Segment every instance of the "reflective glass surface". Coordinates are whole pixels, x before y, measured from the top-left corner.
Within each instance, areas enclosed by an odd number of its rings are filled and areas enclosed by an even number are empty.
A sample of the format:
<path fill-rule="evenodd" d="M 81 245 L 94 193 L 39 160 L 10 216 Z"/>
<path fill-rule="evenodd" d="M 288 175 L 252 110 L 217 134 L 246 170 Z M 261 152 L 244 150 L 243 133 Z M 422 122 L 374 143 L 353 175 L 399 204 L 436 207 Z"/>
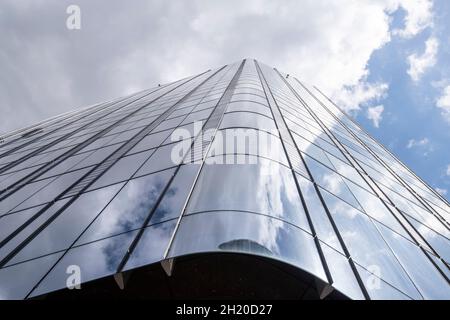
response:
<path fill-rule="evenodd" d="M 412 282 L 405 272 L 369 217 L 363 214 L 354 208 L 325 191 L 322 192 L 326 204 L 337 225 L 350 253 L 351 257 L 358 263 L 367 268 L 374 267 L 380 269 L 381 278 L 407 294 L 414 298 L 421 298 Z"/>
<path fill-rule="evenodd" d="M 75 265 L 82 269 L 81 283 L 89 282 L 94 286 L 117 272 L 145 268 L 169 258 L 190 255 L 226 252 L 263 256 L 293 266 L 292 272 L 302 274 L 311 290 L 318 290 L 317 281 L 351 299 L 450 299 L 450 258 L 449 203 L 353 121 L 316 88 L 274 68 L 250 59 L 246 59 L 174 82 L 48 120 L 22 130 L 2 135 L 0 146 L 0 299 L 34 297 L 65 288 L 69 268 Z"/>
<path fill-rule="evenodd" d="M 75 247 L 67 251 L 64 256 L 31 294 L 31 297 L 46 293 L 47 292 L 65 288 L 67 287 L 68 275 L 74 270 L 74 266 L 81 271 L 81 279 L 80 283 L 87 282 L 94 279 L 103 277 L 114 274 L 117 268 L 133 238 L 136 236 L 137 232 L 135 231 L 91 243 L 81 246 Z M 72 285 L 78 284 L 69 282 Z"/>
<path fill-rule="evenodd" d="M 257 164 L 230 165 L 226 164 L 220 165 L 204 165 L 187 208 L 187 213 L 217 210 L 229 210 L 248 211 L 275 217 L 286 221 L 309 231 L 309 228 L 301 201 L 291 171 L 287 168 L 272 161 L 264 159 L 259 159 Z"/>
<path fill-rule="evenodd" d="M 124 271 L 145 265 L 157 262 L 163 259 L 164 254 L 174 230 L 176 221 L 172 220 L 162 223 L 160 223 L 146 227 L 137 247 L 133 251 L 124 268 Z"/>
<path fill-rule="evenodd" d="M 114 196 L 116 192 L 120 189 L 121 185 L 119 184 L 84 194 L 67 208 L 46 228 L 41 232 L 30 242 L 12 259 L 10 263 L 15 263 L 47 254 L 68 248 L 76 239 L 80 235 L 83 230 Z"/>
<path fill-rule="evenodd" d="M 97 218 L 92 223 L 77 242 L 77 244 L 81 244 L 128 231 L 141 227 L 143 222 L 150 213 L 157 201 L 173 173 L 175 169 L 171 169 L 152 174 L 131 180 L 125 185 L 109 204 L 105 207 Z"/>
<path fill-rule="evenodd" d="M 194 252 L 223 251 L 242 252 L 266 256 L 284 261 L 317 275 L 322 279 L 326 279 L 318 254 L 315 248 L 313 238 L 308 234 L 300 229 L 276 219 L 250 213 L 230 211 L 213 212 L 189 215 L 183 218 L 176 238 L 172 246 L 169 256 L 183 255 Z"/>

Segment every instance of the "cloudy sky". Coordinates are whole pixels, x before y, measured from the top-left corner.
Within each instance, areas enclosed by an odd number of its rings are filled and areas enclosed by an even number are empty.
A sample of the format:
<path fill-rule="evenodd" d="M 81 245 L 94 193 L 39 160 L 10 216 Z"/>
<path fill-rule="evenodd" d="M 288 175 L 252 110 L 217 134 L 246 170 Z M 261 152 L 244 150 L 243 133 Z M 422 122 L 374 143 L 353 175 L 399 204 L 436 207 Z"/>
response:
<path fill-rule="evenodd" d="M 255 58 L 318 86 L 410 167 L 446 197 L 450 197 L 450 0 L 372 0 L 214 1 L 191 1 L 49 0 L 1 0 L 0 8 L 0 132 L 5 132 L 75 108 L 110 99 L 199 72 L 247 57 Z M 69 30 L 66 25 L 68 5 L 77 5 L 81 11 L 81 30 Z"/>

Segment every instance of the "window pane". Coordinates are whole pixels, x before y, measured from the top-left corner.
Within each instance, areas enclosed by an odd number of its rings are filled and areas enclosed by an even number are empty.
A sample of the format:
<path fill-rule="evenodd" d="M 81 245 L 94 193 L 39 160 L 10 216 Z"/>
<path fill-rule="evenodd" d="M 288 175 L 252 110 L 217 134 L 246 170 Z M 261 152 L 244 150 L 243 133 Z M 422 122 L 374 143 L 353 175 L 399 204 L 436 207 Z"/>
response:
<path fill-rule="evenodd" d="M 304 200 L 313 224 L 318 238 L 343 254 L 342 248 L 336 235 L 322 203 L 319 198 L 314 187 L 313 183 L 297 174 L 297 180 L 299 184 Z"/>
<path fill-rule="evenodd" d="M 313 274 L 322 279 L 326 279 L 321 262 L 312 237 L 300 229 L 279 220 L 255 214 L 235 211 L 231 212 L 216 212 L 187 215 L 182 220 L 169 254 L 172 257 L 192 253 L 213 251 L 244 252 L 271 257 L 294 265 Z"/>
<path fill-rule="evenodd" d="M 0 299 L 5 300 L 9 299 L 13 300 L 18 299 L 24 299 L 31 290 L 59 258 L 63 253 L 58 253 L 30 261 L 5 268 L 0 269 Z"/>
<path fill-rule="evenodd" d="M 4 258 L 11 252 L 20 244 L 25 240 L 54 214 L 62 207 L 66 204 L 69 199 L 59 200 L 32 221 L 28 223 L 28 219 L 35 215 L 34 213 L 29 216 L 22 224 L 27 223 L 23 230 L 16 235 L 4 245 L 5 246 L 0 247 L 0 260 Z M 15 230 L 8 230 L 7 233 L 8 236 L 12 235 Z M 21 214 L 19 213 L 15 213 L 12 215 Z"/>
<path fill-rule="evenodd" d="M 264 104 L 268 105 L 267 99 L 258 95 L 250 94 L 242 93 L 244 94 L 236 94 L 236 93 L 232 96 L 231 101 L 253 101 Z"/>
<path fill-rule="evenodd" d="M 346 295 L 352 299 L 364 299 L 362 292 L 347 258 L 343 255 L 336 251 L 326 245 L 322 245 L 321 247 L 329 268 L 333 282 L 332 286 L 337 289 L 342 293 Z"/>
<path fill-rule="evenodd" d="M 177 143 L 175 143 L 159 147 L 152 155 L 139 170 L 134 176 L 140 176 L 166 169 L 172 167 L 177 166 L 181 161 L 180 159 L 176 159 L 172 157 L 172 150 L 175 150 Z"/>
<path fill-rule="evenodd" d="M 365 212 L 370 216 L 379 221 L 383 223 L 405 237 L 411 239 L 404 229 L 382 202 L 381 200 L 365 190 L 354 184 L 348 181 L 348 185 L 351 190 L 363 207 Z"/>
<path fill-rule="evenodd" d="M 413 219 L 414 218 L 406 217 L 416 229 L 426 240 L 426 241 L 430 243 L 435 251 L 445 260 L 450 263 L 450 240 L 437 233 L 431 229 Z"/>
<path fill-rule="evenodd" d="M 34 206 L 42 204 L 47 203 L 53 200 L 76 181 L 86 174 L 89 169 L 85 168 L 80 170 L 74 171 L 54 178 L 50 178 L 45 181 L 47 185 L 19 205 L 15 210 L 20 210 Z"/>
<path fill-rule="evenodd" d="M 266 132 L 253 129 L 236 128 L 230 129 L 219 130 L 216 134 L 208 155 L 211 156 L 227 154 L 237 154 L 241 155 L 246 154 L 265 157 L 279 162 L 287 166 L 289 166 L 281 141 L 278 137 Z M 236 161 L 232 163 L 247 163 L 242 160 L 245 157 L 236 157 Z"/>
<path fill-rule="evenodd" d="M 146 228 L 139 241 L 128 260 L 123 270 L 128 270 L 136 268 L 140 266 L 158 262 L 162 259 L 168 245 L 176 224 L 176 220 L 172 220 L 170 221 L 150 226 Z"/>
<path fill-rule="evenodd" d="M 204 166 L 189 202 L 187 212 L 193 212 L 219 210 L 228 210 L 249 211 L 274 216 L 299 226 L 305 230 L 310 231 L 301 201 L 291 170 L 273 161 L 259 158 L 257 164 L 234 165 L 220 164 L 212 164 Z"/>
<path fill-rule="evenodd" d="M 412 297 L 416 299 L 422 299 L 414 286 L 381 236 L 368 216 L 362 213 L 325 191 L 323 191 L 322 195 L 333 218 L 340 231 L 341 235 L 345 242 L 352 258 L 361 265 L 367 268 L 377 268 L 380 272 L 380 277 Z"/>
<path fill-rule="evenodd" d="M 338 173 L 347 178 L 358 184 L 368 190 L 370 190 L 369 187 L 354 168 L 342 161 L 333 156 L 329 155 L 328 157 L 331 162 Z"/>
<path fill-rule="evenodd" d="M 80 268 L 81 274 L 80 281 L 83 283 L 110 275 L 113 275 L 138 231 L 134 231 L 81 246 L 70 249 L 65 255 L 32 293 L 31 296 L 37 296 L 48 292 L 67 288 L 67 280 L 69 275 L 67 272 L 71 266 L 76 266 Z"/>
<path fill-rule="evenodd" d="M 52 253 L 69 247 L 73 243 L 83 230 L 113 197 L 123 184 L 119 184 L 80 195 L 78 199 L 67 208 L 29 243 L 12 259 L 10 263 L 14 263 L 41 256 L 45 254 Z"/>
<path fill-rule="evenodd" d="M 419 247 L 410 242 L 381 225 L 377 224 L 380 231 L 384 238 L 392 249 L 399 260 L 412 279 L 414 283 L 422 294 L 427 299 L 450 299 L 450 287 L 447 282 L 438 271 L 426 257 Z"/>
<path fill-rule="evenodd" d="M 273 117 L 272 116 L 270 109 L 266 106 L 256 103 L 249 101 L 241 101 L 237 102 L 234 102 L 229 104 L 227 108 L 227 112 L 238 111 L 249 111 L 253 112 L 260 113 L 269 117 Z"/>
<path fill-rule="evenodd" d="M 357 201 L 342 178 L 342 177 L 326 167 L 322 165 L 318 162 L 309 157 L 305 157 L 305 160 L 310 171 L 316 183 L 318 184 L 330 192 L 344 200 L 356 208 L 362 209 Z"/>
<path fill-rule="evenodd" d="M 164 131 L 149 135 L 145 137 L 128 152 L 128 154 L 130 154 L 150 149 L 157 147 L 169 136 L 172 131 L 173 130 L 168 130 Z"/>
<path fill-rule="evenodd" d="M 221 123 L 220 128 L 241 127 L 258 129 L 270 132 L 277 132 L 275 124 L 273 120 L 261 115 L 253 113 L 247 112 L 235 112 L 231 113 L 225 114 L 223 118 Z"/>
<path fill-rule="evenodd" d="M 131 180 L 126 184 L 89 227 L 83 235 L 76 243 L 80 244 L 132 230 L 141 227 L 145 219 L 149 214 L 165 187 L 173 173 L 175 169 L 168 170 Z"/>
<path fill-rule="evenodd" d="M 394 287 L 384 281 L 375 275 L 369 272 L 365 269 L 358 265 L 356 265 L 359 274 L 366 288 L 371 299 L 376 300 L 411 300 L 411 297 L 409 297 Z M 416 297 L 415 299 L 420 299 L 420 297 Z"/>
<path fill-rule="evenodd" d="M 144 153 L 140 153 L 122 158 L 115 163 L 111 168 L 89 187 L 88 190 L 91 190 L 106 186 L 120 182 L 130 179 L 135 172 L 144 162 L 151 154 L 146 152 Z"/>
<path fill-rule="evenodd" d="M 0 241 L 6 238 L 11 232 L 15 230 L 27 220 L 45 206 L 43 205 L 32 208 L 3 216 L 0 216 Z"/>
<path fill-rule="evenodd" d="M 178 218 L 186 201 L 199 169 L 200 169 L 200 165 L 196 164 L 190 164 L 181 166 L 163 197 L 152 217 L 149 224 L 153 224 L 175 218 Z"/>

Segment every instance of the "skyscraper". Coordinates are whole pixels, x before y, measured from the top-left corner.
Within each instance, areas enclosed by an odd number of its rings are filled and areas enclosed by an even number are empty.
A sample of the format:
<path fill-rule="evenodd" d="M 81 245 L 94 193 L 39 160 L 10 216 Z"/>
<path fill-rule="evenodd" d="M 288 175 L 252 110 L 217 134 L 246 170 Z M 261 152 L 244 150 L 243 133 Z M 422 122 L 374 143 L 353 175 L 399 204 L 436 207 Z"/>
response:
<path fill-rule="evenodd" d="M 40 297 L 256 297 L 322 299 L 450 299 L 450 258 L 450 204 L 345 114 L 318 89 L 254 60 L 245 60 L 128 96 L 64 114 L 3 136 L 0 147 L 0 299 L 18 299 Z"/>

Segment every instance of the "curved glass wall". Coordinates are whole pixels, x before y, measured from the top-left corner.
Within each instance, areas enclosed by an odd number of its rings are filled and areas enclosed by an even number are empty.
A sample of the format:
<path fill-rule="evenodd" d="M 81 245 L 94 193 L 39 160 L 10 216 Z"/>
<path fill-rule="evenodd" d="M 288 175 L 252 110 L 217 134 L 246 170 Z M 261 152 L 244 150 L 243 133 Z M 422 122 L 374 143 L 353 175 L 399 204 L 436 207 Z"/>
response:
<path fill-rule="evenodd" d="M 334 290 L 352 299 L 450 299 L 450 208 L 449 203 L 369 135 L 316 88 L 254 60 L 247 59 L 165 85 L 69 114 L 58 121 L 43 122 L 22 136 L 8 135 L 0 145 L 0 299 L 24 299 L 63 289 L 110 276 L 120 277 L 122 273 L 160 262 L 169 275 L 178 257 L 203 253 L 230 252 L 273 259 L 291 266 L 315 279 L 320 297 Z M 78 271 L 80 275 L 78 281 L 71 278 Z"/>

